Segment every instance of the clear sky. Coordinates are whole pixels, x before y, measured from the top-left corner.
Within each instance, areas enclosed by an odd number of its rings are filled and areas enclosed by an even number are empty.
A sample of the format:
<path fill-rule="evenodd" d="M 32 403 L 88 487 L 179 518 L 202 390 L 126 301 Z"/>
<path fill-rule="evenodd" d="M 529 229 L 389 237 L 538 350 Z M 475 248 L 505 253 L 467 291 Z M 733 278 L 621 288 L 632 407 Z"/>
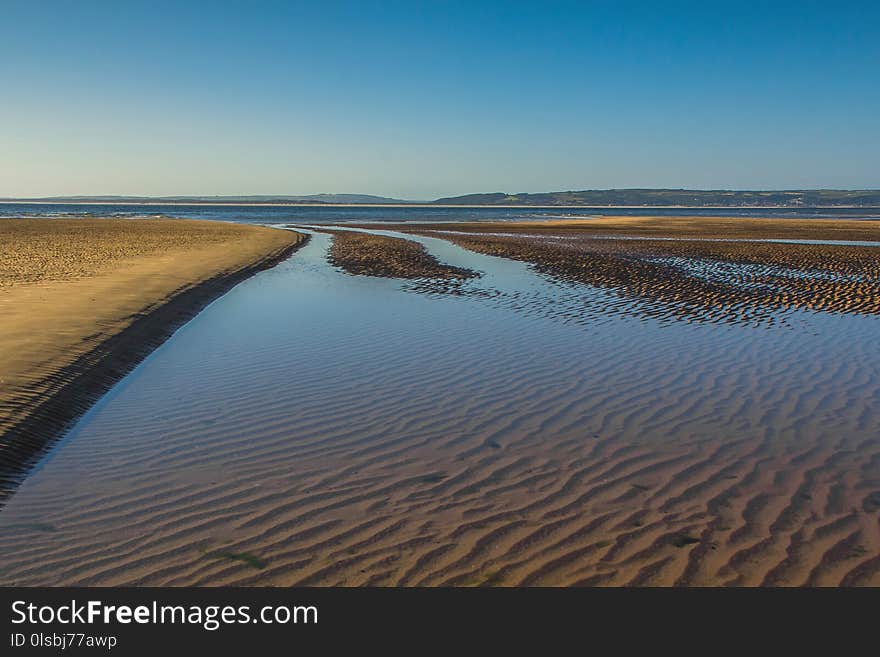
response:
<path fill-rule="evenodd" d="M 415 199 L 484 191 L 512 192 L 624 187 L 763 188 L 880 188 L 880 2 L 747 2 L 415 2 L 93 2 L 1 1 L 0 6 L 0 196 L 119 194 L 123 195 L 369 193 Z"/>

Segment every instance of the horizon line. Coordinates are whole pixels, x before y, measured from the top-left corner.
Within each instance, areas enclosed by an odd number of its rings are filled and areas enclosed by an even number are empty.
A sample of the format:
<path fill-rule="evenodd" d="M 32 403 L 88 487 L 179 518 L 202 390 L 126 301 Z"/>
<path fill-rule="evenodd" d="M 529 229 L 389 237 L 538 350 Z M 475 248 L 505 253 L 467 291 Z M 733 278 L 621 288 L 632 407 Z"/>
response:
<path fill-rule="evenodd" d="M 709 188 L 669 187 L 611 187 L 605 188 L 560 189 L 531 192 L 507 192 L 502 190 L 465 193 L 439 196 L 433 199 L 420 199 L 404 198 L 382 194 L 351 192 L 326 192 L 299 194 L 284 193 L 262 194 L 243 193 L 237 194 L 85 194 L 60 194 L 20 196 L 1 196 L 0 202 L 48 201 L 64 199 L 91 200 L 132 199 L 157 200 L 245 199 L 264 199 L 297 200 L 317 199 L 321 197 L 373 197 L 377 199 L 399 201 L 405 203 L 432 203 L 441 200 L 473 196 L 536 196 L 541 195 L 622 192 L 737 193 L 764 193 L 839 192 L 847 193 L 858 192 L 880 193 L 880 187 L 802 187 L 780 188 L 735 188 L 713 187 Z"/>

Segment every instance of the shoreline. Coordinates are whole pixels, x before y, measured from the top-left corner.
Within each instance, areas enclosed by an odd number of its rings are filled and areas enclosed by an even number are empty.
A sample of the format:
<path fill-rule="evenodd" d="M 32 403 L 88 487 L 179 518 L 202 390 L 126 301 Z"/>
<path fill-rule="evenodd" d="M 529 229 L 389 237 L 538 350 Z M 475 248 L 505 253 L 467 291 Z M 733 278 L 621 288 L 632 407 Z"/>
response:
<path fill-rule="evenodd" d="M 308 242 L 308 235 L 289 231 L 286 239 L 245 233 L 250 230 L 281 232 L 277 229 L 237 225 L 244 229 L 241 234 L 260 242 L 242 245 L 239 253 L 220 253 L 221 248 L 228 250 L 231 242 L 221 242 L 211 252 L 202 247 L 179 251 L 178 259 L 186 264 L 200 254 L 217 265 L 205 275 L 197 276 L 163 294 L 139 298 L 140 309 L 132 314 L 122 306 L 111 319 L 95 317 L 91 333 L 71 322 L 76 348 L 65 352 L 63 340 L 47 370 L 38 372 L 45 363 L 32 363 L 34 370 L 22 372 L 26 385 L 16 385 L 14 366 L 10 368 L 12 384 L 5 377 L 0 383 L 0 450 L 0 508 L 14 492 L 20 482 L 51 446 L 100 398 L 183 325 L 201 312 L 206 306 L 258 272 L 275 267 Z M 76 286 L 84 286 L 122 277 L 146 261 L 154 268 L 149 275 L 161 278 L 162 268 L 168 267 L 169 255 L 163 254 L 124 259 L 115 270 L 73 280 L 21 284 L 15 291 L 31 287 L 40 295 L 50 295 L 54 287 L 64 293 Z M 205 224 L 230 225 L 217 222 L 175 220 L 150 220 L 178 228 L 184 224 L 200 224 L 199 231 L 205 231 Z M 46 306 L 42 296 L 35 302 L 37 310 Z M 143 222 L 148 220 L 117 219 L 118 222 Z M 11 303 L 7 297 L 0 294 L 0 303 Z M 127 282 L 135 288 L 140 282 L 135 279 Z M 13 294 L 0 285 L 0 293 Z M 101 299 L 111 306 L 114 299 Z M 100 290 L 87 292 L 100 296 Z M 170 286 L 178 282 L 169 277 Z M 51 335 L 43 340 L 51 343 Z"/>
<path fill-rule="evenodd" d="M 850 241 L 877 241 L 880 236 L 880 219 L 838 219 L 818 218 L 814 219 L 770 217 L 688 216 L 621 216 L 609 215 L 594 219 L 574 218 L 548 219 L 510 222 L 500 221 L 454 221 L 447 222 L 415 221 L 404 224 L 392 222 L 351 222 L 351 227 L 396 230 L 403 232 L 424 231 L 444 232 L 459 231 L 475 234 L 508 233 L 562 234 L 585 237 L 653 237 L 696 238 L 708 240 L 743 239 L 802 239 Z"/>
<path fill-rule="evenodd" d="M 768 205 L 754 206 L 701 206 L 667 205 L 545 205 L 510 204 L 487 205 L 469 204 L 400 203 L 373 204 L 361 203 L 338 204 L 330 203 L 306 203 L 210 202 L 181 202 L 97 201 L 36 201 L 0 200 L 0 205 L 105 205 L 109 206 L 125 205 L 151 207 L 155 206 L 256 207 L 309 207 L 342 208 L 410 208 L 479 209 L 488 208 L 511 209 L 643 209 L 647 211 L 654 209 L 707 210 L 850 210 L 880 210 L 880 206 L 845 205 L 815 206 Z"/>

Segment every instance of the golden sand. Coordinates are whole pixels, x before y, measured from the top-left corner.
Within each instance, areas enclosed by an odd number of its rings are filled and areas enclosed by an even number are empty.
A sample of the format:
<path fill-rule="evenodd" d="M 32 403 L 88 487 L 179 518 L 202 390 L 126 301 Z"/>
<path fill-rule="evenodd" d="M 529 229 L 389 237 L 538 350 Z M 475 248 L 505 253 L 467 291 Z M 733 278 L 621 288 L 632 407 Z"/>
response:
<path fill-rule="evenodd" d="M 0 478 L 4 489 L 14 470 L 31 456 L 183 321 L 246 275 L 277 262 L 304 239 L 294 232 L 230 223 L 159 219 L 0 219 Z"/>

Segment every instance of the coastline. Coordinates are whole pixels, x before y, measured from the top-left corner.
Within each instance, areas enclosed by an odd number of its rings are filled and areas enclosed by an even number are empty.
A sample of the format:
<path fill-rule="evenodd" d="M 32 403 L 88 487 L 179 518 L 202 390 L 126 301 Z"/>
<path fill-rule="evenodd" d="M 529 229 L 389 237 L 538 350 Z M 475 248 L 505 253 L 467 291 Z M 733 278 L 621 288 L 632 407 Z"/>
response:
<path fill-rule="evenodd" d="M 95 270 L 78 273 L 61 272 L 44 280 L 15 280 L 15 263 L 0 262 L 0 308 L 4 308 L 0 354 L 3 376 L 0 380 L 0 505 L 13 493 L 19 481 L 53 442 L 107 391 L 183 325 L 208 305 L 240 282 L 261 271 L 277 265 L 306 243 L 308 235 L 264 227 L 204 221 L 159 219 L 97 219 L 125 248 L 144 249 L 150 237 L 161 238 L 154 253 L 100 254 L 98 238 L 82 237 L 84 244 L 94 247 Z M 88 228 L 83 220 L 40 219 L 4 221 L 6 240 L 20 239 L 23 247 L 8 260 L 27 259 L 24 236 L 12 233 L 33 221 Z M 32 239 L 60 239 L 51 230 Z M 31 273 L 25 265 L 20 276 L 26 279 Z M 206 246 L 205 236 L 217 238 Z"/>
<path fill-rule="evenodd" d="M 429 221 L 410 222 L 404 225 L 392 222 L 352 223 L 352 227 L 407 231 L 418 231 L 482 233 L 508 233 L 563 234 L 586 237 L 659 237 L 694 238 L 710 240 L 737 239 L 800 239 L 854 241 L 877 241 L 880 236 L 880 219 L 815 219 L 711 216 L 619 216 L 609 215 L 593 219 L 573 218 L 510 222 L 492 221 L 433 222 Z"/>
<path fill-rule="evenodd" d="M 817 205 L 803 206 L 781 205 L 739 206 L 668 205 L 577 205 L 481 204 L 395 203 L 376 204 L 360 203 L 270 203 L 248 202 L 180 202 L 176 201 L 160 202 L 124 201 L 34 201 L 0 200 L 0 205 L 125 205 L 151 207 L 155 206 L 234 207 L 279 207 L 370 208 L 426 208 L 471 209 L 495 208 L 501 209 L 633 209 L 649 211 L 653 209 L 710 210 L 776 210 L 780 209 L 799 210 L 845 210 L 856 209 L 869 211 L 880 210 L 880 206 L 850 205 Z"/>

